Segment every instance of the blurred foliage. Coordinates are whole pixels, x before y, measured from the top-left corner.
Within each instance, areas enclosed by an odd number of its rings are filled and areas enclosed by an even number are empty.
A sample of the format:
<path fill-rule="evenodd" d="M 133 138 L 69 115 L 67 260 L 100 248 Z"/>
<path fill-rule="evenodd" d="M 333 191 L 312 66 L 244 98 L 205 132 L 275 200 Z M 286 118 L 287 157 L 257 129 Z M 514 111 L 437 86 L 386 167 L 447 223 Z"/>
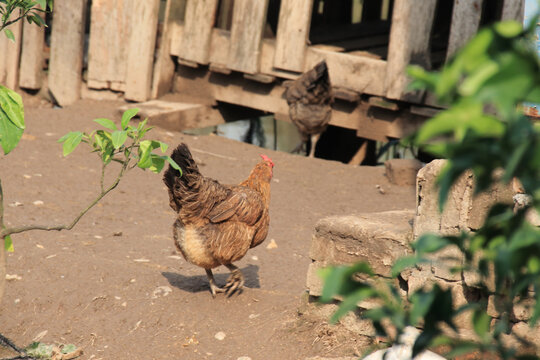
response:
<path fill-rule="evenodd" d="M 523 345 L 528 343 L 511 331 L 513 308 L 532 300 L 530 326 L 536 326 L 540 315 L 540 230 L 525 220 L 526 208 L 514 212 L 512 205 L 496 204 L 490 210 L 483 226 L 477 232 L 464 232 L 455 236 L 441 236 L 437 234 L 424 234 L 413 243 L 414 255 L 399 259 L 393 266 L 393 276 L 397 277 L 402 271 L 428 261 L 429 255 L 451 246 L 457 247 L 464 256 L 461 265 L 450 269 L 453 273 L 468 272 L 476 274 L 477 282 L 473 285 L 480 294 L 480 301 L 457 307 L 450 289 L 446 290 L 435 284 L 429 289 L 425 288 L 409 292 L 406 300 L 400 293 L 395 280 L 389 282 L 374 278 L 369 265 L 364 263 L 326 269 L 320 273 L 326 281 L 321 301 L 328 302 L 337 297 L 344 298 L 339 309 L 331 320 L 336 321 L 348 311 L 355 309 L 359 301 L 370 299 L 381 306 L 362 312 L 364 317 L 371 320 L 379 335 L 388 336 L 389 328 L 396 329 L 399 336 L 407 325 L 419 327 L 423 329 L 413 348 L 414 356 L 428 347 L 443 345 L 451 347 L 450 357 L 474 351 L 495 354 L 502 359 L 518 358 L 531 359 L 538 357 L 521 354 L 502 339 L 508 335 Z M 418 67 L 411 67 L 408 72 L 413 79 L 411 89 L 432 91 L 446 109 L 427 121 L 421 129 L 405 141 L 448 161 L 439 178 L 439 202 L 442 211 L 451 186 L 466 171 L 472 171 L 476 180 L 475 193 L 484 192 L 497 180 L 494 175 L 495 169 L 503 169 L 502 181 L 508 183 L 514 178 L 519 179 L 530 199 L 528 207 L 540 211 L 540 126 L 524 116 L 520 108 L 523 102 L 540 103 L 540 65 L 534 44 L 534 29 L 537 19 L 527 28 L 514 21 L 501 22 L 480 31 L 441 71 L 431 72 Z M 463 339 L 458 336 L 455 318 L 465 312 L 471 314 L 471 328 L 476 335 L 475 339 Z M 487 298 L 492 295 L 502 311 L 495 323 L 487 313 Z M 370 277 L 368 281 L 358 280 L 359 274 Z"/>

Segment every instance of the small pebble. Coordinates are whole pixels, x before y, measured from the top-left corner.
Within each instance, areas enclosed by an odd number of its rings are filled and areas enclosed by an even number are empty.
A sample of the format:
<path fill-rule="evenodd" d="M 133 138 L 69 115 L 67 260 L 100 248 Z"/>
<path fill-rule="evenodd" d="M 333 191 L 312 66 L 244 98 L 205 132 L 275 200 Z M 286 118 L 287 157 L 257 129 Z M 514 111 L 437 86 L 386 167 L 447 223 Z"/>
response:
<path fill-rule="evenodd" d="M 252 260 L 257 261 L 258 259 L 259 258 L 255 255 L 251 257 Z"/>
<path fill-rule="evenodd" d="M 40 206 L 44 204 L 44 202 L 40 200 L 37 200 L 33 202 L 33 205 L 38 206 Z"/>
<path fill-rule="evenodd" d="M 33 176 L 26 174 L 25 174 L 22 176 L 26 179 L 29 179 Z"/>
<path fill-rule="evenodd" d="M 94 238 L 97 239 L 103 239 L 103 237 L 99 235 L 95 235 Z"/>
<path fill-rule="evenodd" d="M 269 249 L 274 249 L 278 247 L 278 246 L 275 240 L 273 239 L 272 238 L 266 248 Z"/>
<path fill-rule="evenodd" d="M 20 303 L 21 300 L 18 298 L 14 300 L 15 305 L 16 304 Z"/>
<path fill-rule="evenodd" d="M 251 358 L 247 356 L 242 356 L 238 358 L 236 359 L 238 360 L 251 360 Z"/>
<path fill-rule="evenodd" d="M 9 204 L 10 207 L 16 207 L 23 206 L 23 203 L 21 203 L 17 201 L 14 202 Z"/>
<path fill-rule="evenodd" d="M 113 236 L 119 237 L 123 235 L 124 234 L 120 231 L 121 232 L 115 232 L 114 231 Z"/>
<path fill-rule="evenodd" d="M 226 335 L 224 332 L 220 332 L 216 333 L 214 337 L 218 340 L 221 341 L 225 339 Z"/>
<path fill-rule="evenodd" d="M 249 317 L 249 319 L 254 319 L 260 316 L 260 314 L 250 314 Z"/>

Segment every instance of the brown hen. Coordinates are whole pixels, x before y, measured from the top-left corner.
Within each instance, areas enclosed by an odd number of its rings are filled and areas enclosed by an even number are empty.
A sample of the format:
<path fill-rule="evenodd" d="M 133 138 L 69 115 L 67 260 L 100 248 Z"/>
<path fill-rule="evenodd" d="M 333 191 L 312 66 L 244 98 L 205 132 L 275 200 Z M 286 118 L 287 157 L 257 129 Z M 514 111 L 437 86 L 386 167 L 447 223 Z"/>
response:
<path fill-rule="evenodd" d="M 296 151 L 303 147 L 311 136 L 311 147 L 309 156 L 314 158 L 315 147 L 320 135 L 326 128 L 331 119 L 333 96 L 327 65 L 324 59 L 312 69 L 308 71 L 295 80 L 286 84 L 285 96 L 289 107 L 289 114 L 291 121 L 295 124 L 302 136 L 302 143 L 294 150 Z"/>
<path fill-rule="evenodd" d="M 201 174 L 186 144 L 182 143 L 173 151 L 171 158 L 182 168 L 182 174 L 170 166 L 164 175 L 164 181 L 168 188 L 171 208 L 177 212 L 177 218 L 173 225 L 173 236 L 176 247 L 187 261 L 206 270 L 212 296 L 219 292 L 225 292 L 230 295 L 243 288 L 244 281 L 243 275 L 233 263 L 244 257 L 247 251 L 263 242 L 267 236 L 269 225 L 270 182 L 273 174 L 273 163 L 268 157 L 261 155 L 263 160 L 256 165 L 246 180 L 237 185 L 227 186 Z M 216 285 L 212 270 L 222 264 L 232 272 L 225 286 L 221 288 Z"/>

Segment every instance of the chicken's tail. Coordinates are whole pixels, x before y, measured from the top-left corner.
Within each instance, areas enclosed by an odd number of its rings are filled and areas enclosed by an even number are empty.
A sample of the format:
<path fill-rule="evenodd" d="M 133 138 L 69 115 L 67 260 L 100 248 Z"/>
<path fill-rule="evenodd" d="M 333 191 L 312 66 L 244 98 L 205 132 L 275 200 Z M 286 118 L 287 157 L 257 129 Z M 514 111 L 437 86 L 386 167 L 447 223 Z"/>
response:
<path fill-rule="evenodd" d="M 180 208 L 180 203 L 179 201 L 189 184 L 194 182 L 197 178 L 201 176 L 197 165 L 194 160 L 188 147 L 185 143 L 181 143 L 171 154 L 171 158 L 178 164 L 182 171 L 182 173 L 171 166 L 165 171 L 163 180 L 168 189 L 170 197 L 170 206 L 177 212 Z"/>

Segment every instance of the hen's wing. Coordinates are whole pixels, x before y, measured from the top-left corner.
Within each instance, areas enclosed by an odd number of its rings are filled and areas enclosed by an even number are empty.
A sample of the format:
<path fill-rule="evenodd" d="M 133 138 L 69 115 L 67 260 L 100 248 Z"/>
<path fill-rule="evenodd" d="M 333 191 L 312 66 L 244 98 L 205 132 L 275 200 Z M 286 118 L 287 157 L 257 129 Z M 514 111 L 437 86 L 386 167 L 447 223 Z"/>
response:
<path fill-rule="evenodd" d="M 237 221 L 244 223 L 247 225 L 254 225 L 260 218 L 265 208 L 264 203 L 260 195 L 255 191 L 246 187 L 234 187 L 230 195 L 225 199 L 214 206 L 208 214 L 209 220 L 213 223 L 220 223 L 228 220 Z"/>

